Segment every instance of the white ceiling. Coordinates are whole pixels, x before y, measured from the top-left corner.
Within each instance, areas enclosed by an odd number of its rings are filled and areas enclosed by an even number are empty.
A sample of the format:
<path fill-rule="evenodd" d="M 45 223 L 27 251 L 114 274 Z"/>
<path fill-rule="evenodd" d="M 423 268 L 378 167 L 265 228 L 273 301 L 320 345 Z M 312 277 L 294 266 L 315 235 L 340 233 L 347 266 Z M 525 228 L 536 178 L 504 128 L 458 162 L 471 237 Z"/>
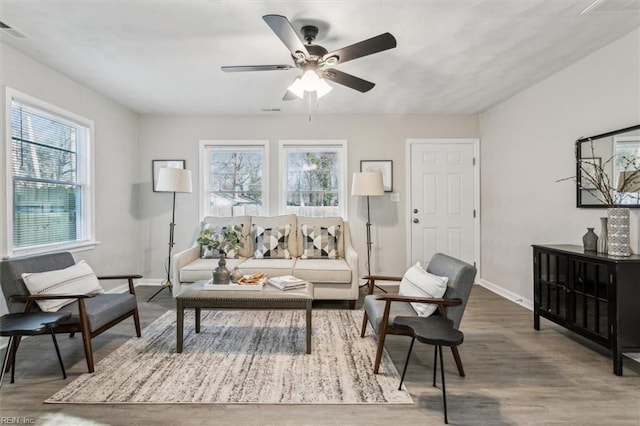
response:
<path fill-rule="evenodd" d="M 603 46 L 640 27 L 640 0 L 605 0 L 589 13 L 579 14 L 595 0 L 534 0 L 362 1 L 334 0 L 312 1 L 166 1 L 118 0 L 50 1 L 0 0 L 0 20 L 25 36 L 19 39 L 5 30 L 0 32 L 1 41 L 141 114 L 292 114 L 308 112 L 338 114 L 476 114 L 562 69 Z M 397 38 L 398 47 L 335 67 L 377 84 L 370 92 L 363 94 L 332 83 L 335 89 L 313 106 L 303 100 L 281 101 L 287 87 L 300 72 L 296 70 L 223 74 L 221 65 L 292 64 L 290 53 L 260 17 L 266 14 L 285 14 L 297 29 L 310 22 L 321 28 L 316 42 L 331 51 L 388 31 Z M 262 112 L 278 108 L 282 112 Z"/>

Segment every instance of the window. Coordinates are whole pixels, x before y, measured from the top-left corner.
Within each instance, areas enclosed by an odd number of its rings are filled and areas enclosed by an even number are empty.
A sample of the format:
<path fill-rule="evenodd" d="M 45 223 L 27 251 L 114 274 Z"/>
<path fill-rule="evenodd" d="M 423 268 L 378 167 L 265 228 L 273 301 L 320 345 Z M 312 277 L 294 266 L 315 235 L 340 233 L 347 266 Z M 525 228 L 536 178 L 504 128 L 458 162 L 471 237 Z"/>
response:
<path fill-rule="evenodd" d="M 10 255 L 58 250 L 93 244 L 92 195 L 89 184 L 91 173 L 91 139 L 93 126 L 92 122 L 28 96 L 7 88 L 7 94 L 11 104 L 8 118 L 11 137 L 9 141 L 10 166 L 7 172 L 8 192 L 7 207 L 8 238 L 7 245 Z"/>
<path fill-rule="evenodd" d="M 267 141 L 201 141 L 201 152 L 203 191 L 201 202 L 203 216 L 228 216 L 251 215 L 263 215 L 267 214 L 266 196 L 267 192 Z"/>
<path fill-rule="evenodd" d="M 281 141 L 280 145 L 283 173 L 281 173 L 281 203 L 280 208 L 282 212 L 314 217 L 337 216 L 346 217 L 345 199 L 346 141 Z"/>

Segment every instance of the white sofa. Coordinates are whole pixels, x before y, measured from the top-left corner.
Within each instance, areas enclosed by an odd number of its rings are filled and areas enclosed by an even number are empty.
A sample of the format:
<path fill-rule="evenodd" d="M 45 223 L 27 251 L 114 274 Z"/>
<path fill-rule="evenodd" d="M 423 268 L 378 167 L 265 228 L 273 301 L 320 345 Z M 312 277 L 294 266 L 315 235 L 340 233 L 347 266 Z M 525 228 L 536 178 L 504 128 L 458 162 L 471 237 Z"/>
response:
<path fill-rule="evenodd" d="M 231 270 L 236 266 L 246 274 L 265 272 L 270 276 L 292 275 L 314 283 L 314 300 L 347 300 L 352 310 L 359 295 L 358 256 L 351 244 L 348 223 L 339 217 L 320 218 L 291 215 L 268 217 L 258 216 L 206 217 L 201 224 L 216 226 L 241 225 L 246 239 L 243 247 L 239 252 L 239 257 L 227 259 L 227 268 Z M 212 278 L 212 270 L 217 267 L 218 259 L 201 258 L 201 246 L 195 245 L 174 255 L 172 265 L 173 296 L 177 295 L 182 286 L 199 280 Z M 333 259 L 323 258 L 306 258 L 303 234 L 301 228 L 304 224 L 310 227 L 326 227 L 339 225 L 340 231 L 338 235 L 337 258 Z M 291 228 L 287 245 L 291 258 L 254 258 L 255 231 L 256 227 L 269 228 L 281 228 L 287 225 Z"/>

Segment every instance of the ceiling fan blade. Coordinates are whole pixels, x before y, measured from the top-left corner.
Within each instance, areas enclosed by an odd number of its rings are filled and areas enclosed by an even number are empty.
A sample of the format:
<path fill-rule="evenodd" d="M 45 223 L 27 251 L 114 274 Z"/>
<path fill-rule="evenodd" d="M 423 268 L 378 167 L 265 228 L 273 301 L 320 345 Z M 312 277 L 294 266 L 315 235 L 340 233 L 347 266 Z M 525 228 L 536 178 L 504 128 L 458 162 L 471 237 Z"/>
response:
<path fill-rule="evenodd" d="M 329 60 L 331 65 L 340 64 L 348 61 L 396 47 L 397 43 L 393 35 L 388 32 L 354 44 L 325 54 L 322 59 L 325 61 Z M 335 57 L 336 62 L 332 62 L 329 58 Z"/>
<path fill-rule="evenodd" d="M 375 85 L 374 83 L 367 81 L 355 76 L 339 71 L 335 69 L 328 69 L 323 72 L 323 77 L 334 82 L 345 86 L 364 93 L 372 89 Z"/>
<path fill-rule="evenodd" d="M 222 71 L 227 72 L 235 72 L 258 71 L 263 71 L 284 70 L 288 70 L 295 67 L 288 65 L 250 65 L 246 66 L 221 66 Z"/>
<path fill-rule="evenodd" d="M 301 59 L 308 57 L 309 53 L 289 21 L 286 17 L 279 15 L 266 15 L 262 18 L 272 30 L 276 34 L 289 50 L 294 57 Z"/>

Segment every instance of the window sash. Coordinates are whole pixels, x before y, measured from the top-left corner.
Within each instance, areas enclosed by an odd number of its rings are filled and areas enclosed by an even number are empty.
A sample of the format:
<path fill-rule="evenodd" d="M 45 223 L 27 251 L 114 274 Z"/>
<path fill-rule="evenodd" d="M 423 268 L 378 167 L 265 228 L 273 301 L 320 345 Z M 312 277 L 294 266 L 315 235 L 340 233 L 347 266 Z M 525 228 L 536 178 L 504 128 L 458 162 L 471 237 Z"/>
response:
<path fill-rule="evenodd" d="M 281 141 L 281 161 L 283 169 L 281 184 L 280 208 L 283 213 L 317 217 L 337 216 L 346 217 L 345 192 L 346 179 L 345 172 L 345 161 L 346 145 L 345 141 L 330 142 L 309 140 L 311 141 Z"/>
<path fill-rule="evenodd" d="M 264 143 L 223 141 L 206 141 L 201 144 L 201 161 L 203 173 L 203 189 L 201 197 L 201 203 L 204 216 L 214 216 L 223 217 L 247 215 L 266 215 L 267 187 L 267 155 Z"/>
<path fill-rule="evenodd" d="M 5 245 L 10 256 L 22 254 L 32 254 L 96 244 L 93 240 L 93 200 L 89 178 L 92 174 L 91 144 L 93 125 L 91 121 L 7 87 L 7 122 L 12 134 L 6 144 L 10 164 L 6 171 L 7 187 L 7 228 Z"/>

